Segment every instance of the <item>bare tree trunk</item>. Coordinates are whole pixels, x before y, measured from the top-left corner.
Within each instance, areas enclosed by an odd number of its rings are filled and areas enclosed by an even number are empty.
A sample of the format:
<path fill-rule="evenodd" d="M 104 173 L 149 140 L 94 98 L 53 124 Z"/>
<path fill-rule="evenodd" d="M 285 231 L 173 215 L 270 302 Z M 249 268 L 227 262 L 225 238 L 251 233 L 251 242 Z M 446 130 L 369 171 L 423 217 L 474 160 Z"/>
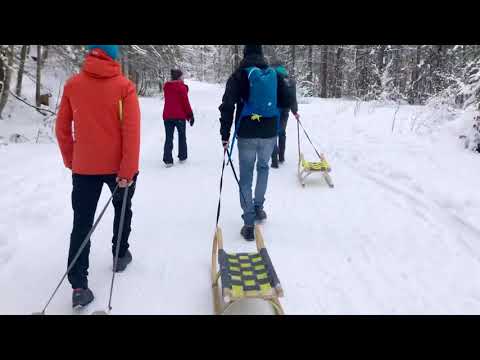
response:
<path fill-rule="evenodd" d="M 362 79 L 362 68 L 361 64 L 362 56 L 362 46 L 360 45 L 356 45 L 355 48 L 355 73 L 354 77 L 355 81 L 354 80 L 355 88 L 355 96 L 360 97 L 361 97 L 362 93 L 363 86 Z"/>
<path fill-rule="evenodd" d="M 130 78 L 130 76 L 129 71 L 130 71 L 128 51 L 127 45 L 126 45 L 122 47 L 122 71 L 125 77 L 126 76 L 129 80 Z"/>
<path fill-rule="evenodd" d="M 291 72 L 292 78 L 295 78 L 295 74 L 296 56 L 296 52 L 295 54 L 296 47 L 295 45 L 291 45 L 290 48 L 291 67 Z"/>
<path fill-rule="evenodd" d="M 17 74 L 16 95 L 20 97 L 21 95 L 22 85 L 24 70 L 25 63 L 28 51 L 28 45 L 22 45 L 20 59 L 18 74 Z"/>
<path fill-rule="evenodd" d="M 419 99 L 419 70 L 421 55 L 421 47 L 422 46 L 418 45 L 414 54 L 413 59 L 414 60 L 411 78 L 410 90 L 409 97 L 409 103 L 411 104 L 415 104 L 420 102 Z"/>
<path fill-rule="evenodd" d="M 239 45 L 234 45 L 233 57 L 234 57 L 233 63 L 233 67 L 232 72 L 236 70 L 238 68 L 239 64 Z"/>
<path fill-rule="evenodd" d="M 307 81 L 313 83 L 313 45 L 308 45 L 308 72 Z"/>
<path fill-rule="evenodd" d="M 36 103 L 37 107 L 40 107 L 41 84 L 41 45 L 37 45 L 37 55 L 36 62 L 37 60 L 36 73 Z"/>
<path fill-rule="evenodd" d="M 203 46 L 202 49 L 202 60 L 203 58 L 202 65 L 202 81 L 205 81 L 206 75 L 207 61 L 206 50 L 206 46 Z"/>
<path fill-rule="evenodd" d="M 375 78 L 376 84 L 377 82 L 378 91 L 382 91 L 381 87 L 382 85 L 382 79 L 384 67 L 384 62 L 386 45 L 381 45 L 377 47 L 376 56 L 376 63 L 375 63 L 377 71 Z"/>
<path fill-rule="evenodd" d="M 328 58 L 328 45 L 324 45 L 322 46 L 321 57 L 321 67 L 320 71 L 321 85 L 320 97 L 323 98 L 327 98 L 328 94 L 327 89 L 327 80 Z"/>
<path fill-rule="evenodd" d="M 335 66 L 335 92 L 334 96 L 339 99 L 342 95 L 343 81 L 343 71 L 342 73 L 343 67 L 343 49 L 341 45 L 337 49 L 336 53 Z"/>
<path fill-rule="evenodd" d="M 1 95 L 0 100 L 0 120 L 2 117 L 2 113 L 5 106 L 7 102 L 9 93 L 10 86 L 10 82 L 12 70 L 14 55 L 14 45 L 10 45 L 8 51 L 7 60 L 8 58 L 8 64 L 6 69 L 4 72 L 4 78 Z M 0 63 L 0 67 L 1 66 L 5 64 Z"/>
<path fill-rule="evenodd" d="M 44 47 L 43 45 L 43 49 L 41 63 L 42 67 L 43 67 L 48 57 L 49 51 L 48 53 L 49 47 L 49 45 L 45 45 Z"/>
<path fill-rule="evenodd" d="M 1 46 L 0 49 L 0 98 L 3 92 L 5 80 L 5 75 L 6 71 L 5 66 L 3 59 L 3 56 Z"/>

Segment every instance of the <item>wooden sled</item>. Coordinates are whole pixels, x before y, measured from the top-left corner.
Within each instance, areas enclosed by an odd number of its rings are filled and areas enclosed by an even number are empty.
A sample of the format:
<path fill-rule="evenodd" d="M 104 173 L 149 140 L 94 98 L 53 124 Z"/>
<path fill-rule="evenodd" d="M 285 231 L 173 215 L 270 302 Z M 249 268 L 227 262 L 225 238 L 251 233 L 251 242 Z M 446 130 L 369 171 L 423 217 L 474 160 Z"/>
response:
<path fill-rule="evenodd" d="M 329 173 L 331 168 L 323 154 L 320 155 L 322 161 L 318 162 L 310 162 L 305 160 L 302 152 L 299 156 L 298 170 L 298 174 L 299 180 L 304 187 L 305 185 L 305 179 L 313 173 L 321 173 L 329 187 L 333 189 L 334 185 Z"/>
<path fill-rule="evenodd" d="M 234 304 L 244 299 L 261 299 L 266 301 L 271 304 L 274 310 L 276 315 L 285 315 L 278 298 L 283 297 L 283 291 L 264 244 L 263 237 L 257 224 L 255 227 L 255 236 L 258 253 L 245 253 L 227 254 L 223 248 L 223 240 L 221 228 L 217 226 L 213 241 L 211 278 L 214 303 L 214 311 L 216 315 L 222 315 Z M 217 269 L 217 262 L 219 266 Z"/>

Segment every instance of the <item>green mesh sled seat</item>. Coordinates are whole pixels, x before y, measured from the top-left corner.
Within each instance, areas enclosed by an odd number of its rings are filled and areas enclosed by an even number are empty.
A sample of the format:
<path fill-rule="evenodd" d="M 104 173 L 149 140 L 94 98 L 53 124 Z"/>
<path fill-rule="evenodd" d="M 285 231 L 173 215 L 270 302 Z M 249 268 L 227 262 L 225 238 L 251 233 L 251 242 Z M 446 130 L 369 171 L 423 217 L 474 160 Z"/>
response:
<path fill-rule="evenodd" d="M 227 253 L 223 248 L 223 243 L 221 230 L 218 226 L 214 239 L 214 244 L 212 254 L 212 286 L 214 294 L 214 305 L 216 314 L 222 314 L 232 304 L 243 299 L 250 298 L 262 299 L 269 302 L 273 307 L 277 314 L 284 314 L 283 310 L 278 300 L 278 298 L 283 296 L 283 290 L 265 246 L 258 224 L 255 228 L 255 235 L 258 253 Z M 219 268 L 217 272 L 217 258 Z"/>

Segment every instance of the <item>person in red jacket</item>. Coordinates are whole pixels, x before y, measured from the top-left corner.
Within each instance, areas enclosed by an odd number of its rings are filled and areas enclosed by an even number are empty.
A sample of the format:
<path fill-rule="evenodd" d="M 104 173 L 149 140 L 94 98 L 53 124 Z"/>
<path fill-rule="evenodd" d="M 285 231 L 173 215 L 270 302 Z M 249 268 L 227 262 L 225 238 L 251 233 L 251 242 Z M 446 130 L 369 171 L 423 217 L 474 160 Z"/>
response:
<path fill-rule="evenodd" d="M 135 87 L 132 82 L 122 75 L 120 64 L 114 60 L 118 57 L 118 45 L 90 45 L 81 72 L 69 79 L 65 85 L 55 127 L 56 134 L 65 166 L 72 171 L 73 184 L 72 197 L 72 205 L 74 213 L 73 227 L 70 238 L 68 265 L 70 264 L 92 226 L 97 205 L 104 182 L 112 191 L 119 185 L 112 201 L 115 210 L 112 251 L 115 257 L 119 223 L 124 191 L 128 188 L 128 194 L 124 226 L 120 245 L 117 271 L 123 271 L 132 260 L 128 240 L 131 229 L 131 221 L 132 217 L 131 202 L 135 189 L 139 166 L 140 128 L 140 109 Z M 74 289 L 72 299 L 74 307 L 85 306 L 94 299 L 93 293 L 88 287 L 88 275 L 90 242 L 88 242 L 74 266 L 68 274 L 68 279 Z"/>
<path fill-rule="evenodd" d="M 165 102 L 163 114 L 165 129 L 165 139 L 163 160 L 167 168 L 173 166 L 173 159 L 172 155 L 174 130 L 177 129 L 179 141 L 178 154 L 178 158 L 182 164 L 187 158 L 186 123 L 187 120 L 192 127 L 194 123 L 194 118 L 188 97 L 189 88 L 183 81 L 183 75 L 180 69 L 171 69 L 171 81 L 166 82 L 163 89 Z"/>

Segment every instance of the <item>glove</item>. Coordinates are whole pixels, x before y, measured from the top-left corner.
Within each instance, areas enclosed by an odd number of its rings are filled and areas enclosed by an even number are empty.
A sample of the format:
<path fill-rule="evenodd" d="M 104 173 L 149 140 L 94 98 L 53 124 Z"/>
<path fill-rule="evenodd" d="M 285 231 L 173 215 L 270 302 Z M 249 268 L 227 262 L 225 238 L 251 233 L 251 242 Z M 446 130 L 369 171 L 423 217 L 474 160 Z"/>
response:
<path fill-rule="evenodd" d="M 117 183 L 119 188 L 124 188 L 129 187 L 133 184 L 133 180 L 130 181 L 130 182 L 126 179 L 121 179 L 118 177 L 117 176 L 116 181 Z"/>
<path fill-rule="evenodd" d="M 228 141 L 224 140 L 222 140 L 222 145 L 225 151 L 226 150 L 228 149 Z"/>
<path fill-rule="evenodd" d="M 300 118 L 300 114 L 299 113 L 295 113 L 294 116 L 297 120 L 297 122 Z"/>
<path fill-rule="evenodd" d="M 194 117 L 192 113 L 190 120 L 189 121 L 191 126 L 195 125 L 194 124 Z"/>

